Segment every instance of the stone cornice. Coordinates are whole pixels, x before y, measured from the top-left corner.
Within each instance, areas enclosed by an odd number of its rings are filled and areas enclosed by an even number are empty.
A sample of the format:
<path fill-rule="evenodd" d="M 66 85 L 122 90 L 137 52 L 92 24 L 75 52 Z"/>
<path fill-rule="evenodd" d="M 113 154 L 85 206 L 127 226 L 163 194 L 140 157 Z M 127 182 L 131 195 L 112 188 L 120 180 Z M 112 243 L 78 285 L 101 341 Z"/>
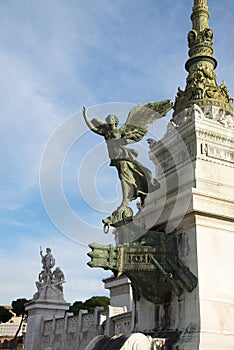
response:
<path fill-rule="evenodd" d="M 186 109 L 180 113 L 174 121 L 170 122 L 164 137 L 159 141 L 155 141 L 151 140 L 150 145 L 150 158 L 155 164 L 161 168 L 158 172 L 159 175 L 166 172 L 167 174 L 176 170 L 178 172 L 180 168 L 187 165 L 197 159 L 201 159 L 210 162 L 230 167 L 234 167 L 234 128 L 228 127 L 221 122 L 219 118 L 219 108 L 213 106 L 211 112 L 206 108 L 207 118 L 199 106 L 194 105 L 191 109 Z M 233 117 L 230 113 L 231 123 L 233 119 Z M 214 119 L 209 118 L 212 114 Z M 180 124 L 175 124 L 175 122 L 179 122 Z M 215 111 L 218 114 L 215 116 Z"/>

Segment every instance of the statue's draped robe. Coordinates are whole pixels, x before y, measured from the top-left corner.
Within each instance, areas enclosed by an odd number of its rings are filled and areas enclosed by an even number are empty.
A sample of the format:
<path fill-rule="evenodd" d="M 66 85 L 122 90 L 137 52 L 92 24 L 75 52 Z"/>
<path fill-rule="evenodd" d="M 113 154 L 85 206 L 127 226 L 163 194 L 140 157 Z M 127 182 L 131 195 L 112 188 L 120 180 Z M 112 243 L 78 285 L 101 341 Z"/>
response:
<path fill-rule="evenodd" d="M 109 166 L 114 166 L 117 168 L 119 177 L 121 181 L 128 185 L 129 189 L 129 201 L 136 199 L 138 197 L 144 197 L 149 193 L 159 188 L 159 184 L 156 179 L 153 178 L 151 173 L 149 169 L 136 160 L 138 154 L 136 150 L 126 147 L 128 141 L 124 138 L 113 138 L 111 139 L 106 139 L 107 146 L 109 155 L 111 161 Z"/>

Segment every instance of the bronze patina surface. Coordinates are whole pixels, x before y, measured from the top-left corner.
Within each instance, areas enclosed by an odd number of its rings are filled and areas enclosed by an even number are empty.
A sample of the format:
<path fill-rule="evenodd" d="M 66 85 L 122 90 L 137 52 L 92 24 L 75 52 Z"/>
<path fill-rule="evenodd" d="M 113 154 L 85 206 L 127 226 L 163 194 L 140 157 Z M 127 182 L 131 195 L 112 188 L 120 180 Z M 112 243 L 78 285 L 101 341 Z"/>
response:
<path fill-rule="evenodd" d="M 164 303 L 169 296 L 171 292 L 175 293 L 177 296 L 181 296 L 185 289 L 190 292 L 196 287 L 197 279 L 178 257 L 177 251 L 177 243 L 175 234 L 166 234 L 162 232 L 149 231 L 143 236 L 135 242 L 115 246 L 111 245 L 106 246 L 94 243 L 89 245 L 92 250 L 88 255 L 92 260 L 87 264 L 91 267 L 99 267 L 110 270 L 117 276 L 124 275 L 128 276 L 132 283 L 137 297 L 143 296 L 147 300 L 156 304 Z"/>
<path fill-rule="evenodd" d="M 121 184 L 122 190 L 122 201 L 119 207 L 107 218 L 102 221 L 107 229 L 110 225 L 116 227 L 127 221 L 131 220 L 131 210 L 128 206 L 129 203 L 137 198 L 140 198 L 141 205 L 144 205 L 145 199 L 148 193 L 152 192 L 159 188 L 160 184 L 152 175 L 150 170 L 137 160 L 138 154 L 135 149 L 127 147 L 130 144 L 140 141 L 146 134 L 148 130 L 148 125 L 154 122 L 158 119 L 166 115 L 168 111 L 172 108 L 172 104 L 169 100 L 153 102 L 142 105 L 137 105 L 129 112 L 127 120 L 123 126 L 118 129 L 119 118 L 112 114 L 108 115 L 104 121 L 98 119 L 88 120 L 87 111 L 83 106 L 83 116 L 86 123 L 90 130 L 99 135 L 104 137 L 107 147 L 110 160 L 110 166 L 116 167 Z"/>

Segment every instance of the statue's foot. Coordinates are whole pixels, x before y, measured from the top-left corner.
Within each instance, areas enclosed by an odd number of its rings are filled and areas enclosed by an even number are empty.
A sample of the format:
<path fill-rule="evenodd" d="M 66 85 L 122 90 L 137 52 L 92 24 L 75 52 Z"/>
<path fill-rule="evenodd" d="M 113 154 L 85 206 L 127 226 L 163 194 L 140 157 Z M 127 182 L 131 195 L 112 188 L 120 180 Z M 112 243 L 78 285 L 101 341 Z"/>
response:
<path fill-rule="evenodd" d="M 124 203 L 120 205 L 112 214 L 112 215 L 116 214 L 120 212 L 122 212 L 128 209 L 130 207 L 126 206 L 128 205 Z"/>
<path fill-rule="evenodd" d="M 132 220 L 133 212 L 131 208 L 125 205 L 123 207 L 122 205 L 116 209 L 112 214 L 112 215 L 103 220 L 102 221 L 104 225 L 104 229 L 106 226 L 106 228 L 110 226 L 116 227 L 121 226 L 126 224 Z"/>

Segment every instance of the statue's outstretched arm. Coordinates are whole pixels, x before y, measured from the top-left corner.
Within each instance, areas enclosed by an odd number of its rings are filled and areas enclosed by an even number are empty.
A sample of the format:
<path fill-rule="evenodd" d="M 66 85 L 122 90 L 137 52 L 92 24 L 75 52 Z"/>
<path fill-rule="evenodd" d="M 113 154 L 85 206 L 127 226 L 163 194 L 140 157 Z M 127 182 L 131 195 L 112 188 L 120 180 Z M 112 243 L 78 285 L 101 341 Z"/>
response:
<path fill-rule="evenodd" d="M 87 110 L 86 107 L 83 107 L 83 116 L 87 126 L 88 126 L 90 130 L 102 136 L 104 136 L 104 133 L 102 129 L 100 129 L 96 128 L 93 124 L 88 118 L 87 114 Z"/>

